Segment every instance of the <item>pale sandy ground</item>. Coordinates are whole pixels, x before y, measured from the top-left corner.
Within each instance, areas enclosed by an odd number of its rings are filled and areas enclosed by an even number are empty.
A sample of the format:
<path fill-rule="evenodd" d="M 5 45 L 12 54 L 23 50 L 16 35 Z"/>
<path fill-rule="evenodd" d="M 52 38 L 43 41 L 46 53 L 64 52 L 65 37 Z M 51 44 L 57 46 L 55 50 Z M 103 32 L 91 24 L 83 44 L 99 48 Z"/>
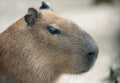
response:
<path fill-rule="evenodd" d="M 58 0 L 47 0 L 50 1 L 52 5 L 54 10 L 62 16 L 69 19 L 74 21 L 86 31 L 95 39 L 99 46 L 100 52 L 99 51 L 99 56 L 94 67 L 87 73 L 80 75 L 64 75 L 59 79 L 57 83 L 107 83 L 103 81 L 103 80 L 108 77 L 109 73 L 109 68 L 116 58 L 117 56 L 117 50 L 115 47 L 114 38 L 116 34 L 116 31 L 118 31 L 120 26 L 120 13 L 119 6 L 104 5 L 98 6 L 93 6 L 92 0 L 64 0 L 66 1 Z M 22 16 L 23 16 L 26 14 L 27 10 L 27 8 L 32 6 L 35 7 L 39 7 L 41 0 L 0 0 L 0 32 L 4 31 L 5 29 Z"/>

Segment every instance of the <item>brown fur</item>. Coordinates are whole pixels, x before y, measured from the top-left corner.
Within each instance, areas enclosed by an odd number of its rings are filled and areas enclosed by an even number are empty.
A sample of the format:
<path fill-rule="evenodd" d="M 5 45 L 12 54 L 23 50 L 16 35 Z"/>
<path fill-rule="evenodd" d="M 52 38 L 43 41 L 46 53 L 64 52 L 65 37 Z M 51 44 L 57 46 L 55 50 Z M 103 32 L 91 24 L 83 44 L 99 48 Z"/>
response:
<path fill-rule="evenodd" d="M 31 26 L 33 27 L 28 26 L 24 19 L 25 18 L 22 18 L 15 23 L 2 33 L 1 32 L 0 39 L 0 83 L 52 83 L 56 81 L 60 75 L 64 73 L 75 74 L 79 74 L 88 71 L 91 67 L 95 60 L 96 59 L 98 50 L 96 45 L 94 41 L 86 32 L 81 29 L 75 24 L 74 23 L 63 18 L 57 15 L 50 10 L 40 10 L 40 17 L 36 19 L 35 25 Z M 61 30 L 62 33 L 58 35 L 54 35 L 50 34 L 46 28 L 48 25 L 52 26 L 60 30 Z M 96 56 L 92 56 L 94 58 L 89 60 L 86 56 L 87 52 L 96 50 Z M 91 48 L 94 47 L 96 48 Z"/>

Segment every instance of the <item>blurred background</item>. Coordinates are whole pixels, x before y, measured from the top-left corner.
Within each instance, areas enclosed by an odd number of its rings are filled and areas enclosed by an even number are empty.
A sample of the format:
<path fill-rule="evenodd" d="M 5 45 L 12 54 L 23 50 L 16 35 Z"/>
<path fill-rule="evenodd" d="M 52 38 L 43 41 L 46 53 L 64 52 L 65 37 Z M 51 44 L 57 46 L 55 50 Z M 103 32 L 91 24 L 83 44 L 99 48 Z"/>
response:
<path fill-rule="evenodd" d="M 56 13 L 57 13 L 63 17 L 64 17 L 73 21 L 86 31 L 94 38 L 98 45 L 100 50 L 98 59 L 97 60 L 93 68 L 88 72 L 84 74 L 80 75 L 64 75 L 56 82 L 59 83 L 120 83 L 120 0 L 63 0 L 45 0 L 48 1 Z M 30 7 L 32 7 L 39 8 L 42 0 L 0 0 L 0 32 L 2 32 L 8 27 L 16 21 L 27 13 L 27 9 Z"/>

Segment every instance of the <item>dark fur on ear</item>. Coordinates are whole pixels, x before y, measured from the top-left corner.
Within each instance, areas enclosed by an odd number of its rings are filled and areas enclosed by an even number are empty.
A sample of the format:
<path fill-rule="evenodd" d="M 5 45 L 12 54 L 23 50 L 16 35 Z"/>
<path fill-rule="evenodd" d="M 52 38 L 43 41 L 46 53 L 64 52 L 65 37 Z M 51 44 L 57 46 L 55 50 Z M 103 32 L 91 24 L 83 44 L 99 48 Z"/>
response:
<path fill-rule="evenodd" d="M 42 7 L 41 5 L 40 9 L 51 9 L 49 5 L 47 5 L 49 4 L 43 1 L 42 3 Z"/>
<path fill-rule="evenodd" d="M 28 25 L 29 26 L 33 26 L 35 23 L 36 18 L 37 19 L 39 15 L 36 9 L 32 8 L 29 8 L 28 10 L 28 14 L 24 16 L 24 18 L 26 22 Z"/>

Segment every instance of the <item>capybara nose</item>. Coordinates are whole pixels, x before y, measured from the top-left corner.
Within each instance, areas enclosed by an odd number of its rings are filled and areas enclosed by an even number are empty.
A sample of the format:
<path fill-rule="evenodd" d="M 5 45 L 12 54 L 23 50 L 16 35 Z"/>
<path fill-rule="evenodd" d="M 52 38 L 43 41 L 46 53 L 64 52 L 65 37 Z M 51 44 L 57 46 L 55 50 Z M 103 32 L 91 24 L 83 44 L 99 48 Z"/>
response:
<path fill-rule="evenodd" d="M 97 44 L 96 43 L 93 39 L 94 38 L 91 38 L 88 34 L 85 38 L 86 52 L 87 53 L 85 53 L 88 59 L 93 60 L 97 58 L 99 49 L 98 48 Z"/>
<path fill-rule="evenodd" d="M 88 50 L 87 55 L 88 59 L 92 59 L 90 60 L 94 59 L 93 60 L 97 58 L 98 54 L 98 47 L 94 40 L 92 41 L 94 42 L 90 42 L 88 46 Z"/>
<path fill-rule="evenodd" d="M 89 64 L 93 65 L 95 62 L 97 58 L 98 54 L 98 48 L 96 44 L 92 44 L 92 42 L 89 46 L 88 44 L 88 49 L 86 53 L 85 52 L 86 56 L 87 60 L 88 60 Z M 93 43 L 95 43 L 94 41 Z"/>

